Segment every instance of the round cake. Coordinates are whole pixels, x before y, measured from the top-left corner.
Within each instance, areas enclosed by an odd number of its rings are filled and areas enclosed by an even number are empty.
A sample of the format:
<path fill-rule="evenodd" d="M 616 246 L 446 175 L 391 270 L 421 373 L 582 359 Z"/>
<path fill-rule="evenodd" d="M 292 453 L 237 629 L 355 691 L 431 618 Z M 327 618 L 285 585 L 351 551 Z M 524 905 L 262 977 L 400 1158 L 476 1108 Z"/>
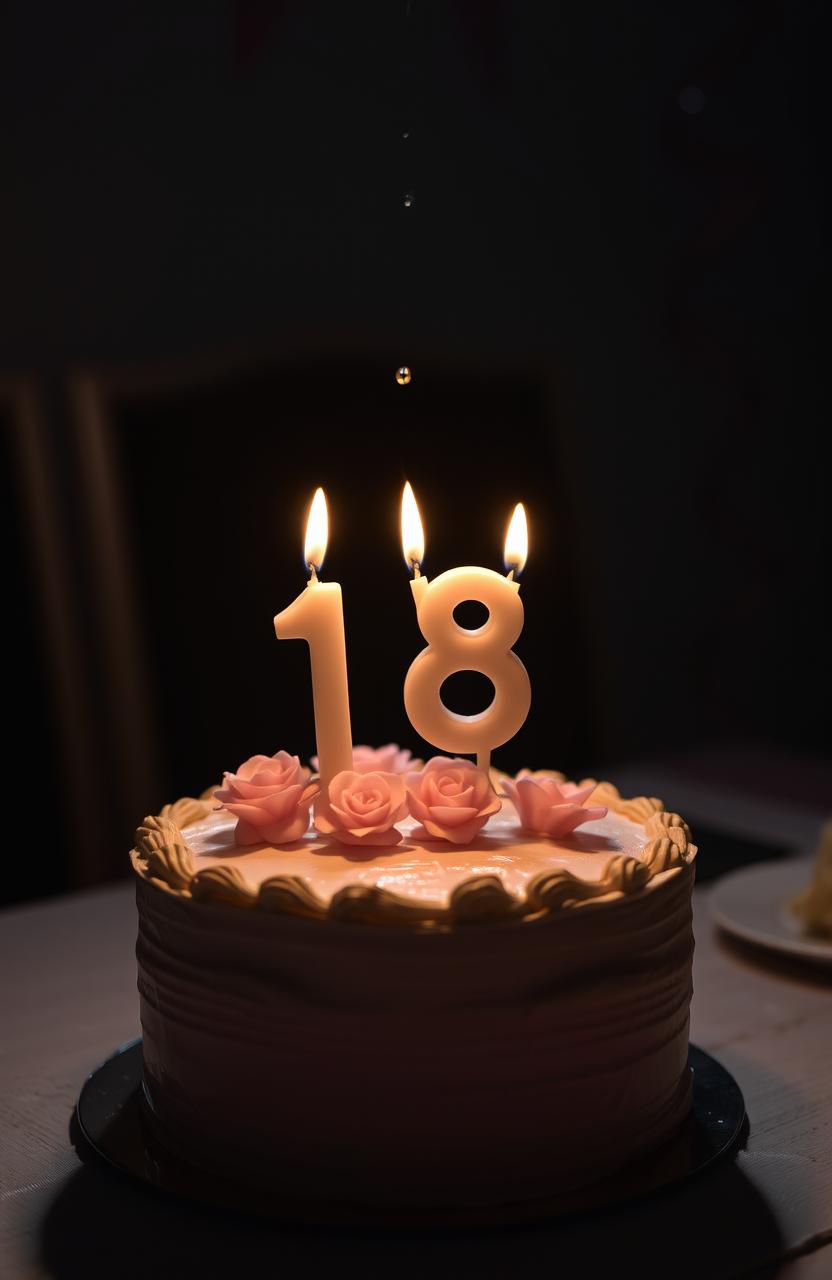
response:
<path fill-rule="evenodd" d="M 312 830 L 285 844 L 238 843 L 236 818 L 211 797 L 182 800 L 143 822 L 131 857 L 137 880 L 139 927 L 137 954 L 144 1050 L 144 1093 L 155 1132 L 173 1154 L 245 1187 L 306 1203 L 454 1213 L 557 1199 L 609 1176 L 672 1138 L 689 1113 L 688 1033 L 692 959 L 691 896 L 696 852 L 686 823 L 654 798 L 622 799 L 613 785 L 586 780 L 587 820 L 563 836 L 528 832 L 510 781 L 499 810 L 465 843 L 437 839 L 411 816 L 396 824 L 398 843 L 391 847 L 345 843 Z"/>

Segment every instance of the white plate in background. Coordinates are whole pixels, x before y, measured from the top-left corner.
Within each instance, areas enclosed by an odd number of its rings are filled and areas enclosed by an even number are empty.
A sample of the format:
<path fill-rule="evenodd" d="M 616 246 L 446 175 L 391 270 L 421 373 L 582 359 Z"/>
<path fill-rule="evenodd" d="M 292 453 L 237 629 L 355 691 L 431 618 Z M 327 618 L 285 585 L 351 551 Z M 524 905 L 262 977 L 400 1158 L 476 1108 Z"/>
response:
<path fill-rule="evenodd" d="M 804 934 L 799 921 L 789 909 L 788 902 L 809 885 L 814 858 L 796 857 L 753 865 L 728 874 L 717 882 L 709 897 L 711 914 L 719 926 L 744 940 L 785 954 L 832 967 L 832 941 Z"/>

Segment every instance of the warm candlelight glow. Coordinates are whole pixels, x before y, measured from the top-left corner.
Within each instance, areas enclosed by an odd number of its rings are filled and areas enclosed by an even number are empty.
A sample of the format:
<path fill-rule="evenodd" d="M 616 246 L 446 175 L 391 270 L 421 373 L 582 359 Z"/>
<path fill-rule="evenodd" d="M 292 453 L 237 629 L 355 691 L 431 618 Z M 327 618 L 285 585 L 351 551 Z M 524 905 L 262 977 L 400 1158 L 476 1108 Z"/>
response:
<path fill-rule="evenodd" d="M 417 504 L 410 483 L 406 482 L 403 489 L 401 503 L 401 528 L 402 548 L 405 560 L 409 568 L 421 565 L 424 555 L 424 532 Z"/>
<path fill-rule="evenodd" d="M 507 531 L 504 550 L 504 560 L 506 568 L 512 576 L 522 572 L 528 556 L 528 534 L 526 514 L 522 503 L 518 503 L 515 508 Z"/>
<path fill-rule="evenodd" d="M 304 549 L 304 558 L 308 568 L 314 572 L 320 570 L 326 552 L 328 536 L 328 515 L 325 494 L 320 486 L 315 492 L 310 508 L 307 522 Z"/>

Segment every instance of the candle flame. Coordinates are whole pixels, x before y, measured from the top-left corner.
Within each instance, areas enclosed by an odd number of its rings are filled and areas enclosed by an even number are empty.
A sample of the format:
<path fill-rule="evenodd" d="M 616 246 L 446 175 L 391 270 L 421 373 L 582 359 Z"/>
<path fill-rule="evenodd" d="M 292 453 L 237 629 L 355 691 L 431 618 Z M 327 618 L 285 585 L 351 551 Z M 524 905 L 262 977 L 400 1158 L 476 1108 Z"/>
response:
<path fill-rule="evenodd" d="M 510 573 L 519 575 L 525 566 L 528 554 L 528 530 L 525 510 L 522 503 L 518 503 L 515 508 L 509 524 L 506 536 L 504 550 L 504 560 L 506 568 Z"/>
<path fill-rule="evenodd" d="M 401 534 L 403 554 L 408 567 L 412 569 L 414 565 L 421 565 L 424 555 L 425 548 L 423 527 L 415 497 L 410 483 L 406 482 L 403 489 L 401 501 Z"/>
<path fill-rule="evenodd" d="M 304 547 L 304 557 L 307 567 L 314 572 L 320 570 L 327 549 L 328 533 L 328 515 L 326 499 L 323 489 L 319 487 L 315 492 L 308 514 Z"/>

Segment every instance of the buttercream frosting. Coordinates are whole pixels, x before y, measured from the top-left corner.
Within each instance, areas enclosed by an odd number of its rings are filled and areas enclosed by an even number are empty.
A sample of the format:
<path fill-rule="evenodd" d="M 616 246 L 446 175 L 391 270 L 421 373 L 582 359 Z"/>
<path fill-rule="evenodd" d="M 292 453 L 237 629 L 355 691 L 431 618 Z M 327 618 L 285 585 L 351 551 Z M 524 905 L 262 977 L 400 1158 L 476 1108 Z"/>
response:
<path fill-rule="evenodd" d="M 323 903 L 328 904 L 336 892 L 350 884 L 385 889 L 408 899 L 417 899 L 445 908 L 452 892 L 459 884 L 474 876 L 495 875 L 511 895 L 524 900 L 530 881 L 539 874 L 561 868 L 596 883 L 612 855 L 625 855 L 639 860 L 650 839 L 642 827 L 617 813 L 589 823 L 570 836 L 556 841 L 523 834 L 515 816 L 508 804 L 470 844 L 458 846 L 439 840 L 415 839 L 413 833 L 419 824 L 412 818 L 399 823 L 402 839 L 398 845 L 383 850 L 342 844 L 311 834 L 292 845 L 277 849 L 265 843 L 242 848 L 234 843 L 235 819 L 223 813 L 211 814 L 187 828 L 186 837 L 196 873 L 225 864 L 237 870 L 250 890 L 257 891 L 263 882 L 276 874 L 300 877 Z"/>
<path fill-rule="evenodd" d="M 429 838 L 421 824 L 409 817 L 396 824 L 401 841 L 385 848 L 354 846 L 310 831 L 292 844 L 237 844 L 234 817 L 213 808 L 210 791 L 202 800 L 184 800 L 139 827 L 133 861 L 137 873 L 175 892 L 252 906 L 356 919 L 433 924 L 457 918 L 521 917 L 642 889 L 652 877 L 686 865 L 695 855 L 688 827 L 678 814 L 668 813 L 656 798 L 623 799 L 611 784 L 587 781 L 581 790 L 610 811 L 557 839 L 525 832 L 510 798 L 466 846 Z M 175 826 L 174 815 L 184 818 L 184 830 Z"/>

